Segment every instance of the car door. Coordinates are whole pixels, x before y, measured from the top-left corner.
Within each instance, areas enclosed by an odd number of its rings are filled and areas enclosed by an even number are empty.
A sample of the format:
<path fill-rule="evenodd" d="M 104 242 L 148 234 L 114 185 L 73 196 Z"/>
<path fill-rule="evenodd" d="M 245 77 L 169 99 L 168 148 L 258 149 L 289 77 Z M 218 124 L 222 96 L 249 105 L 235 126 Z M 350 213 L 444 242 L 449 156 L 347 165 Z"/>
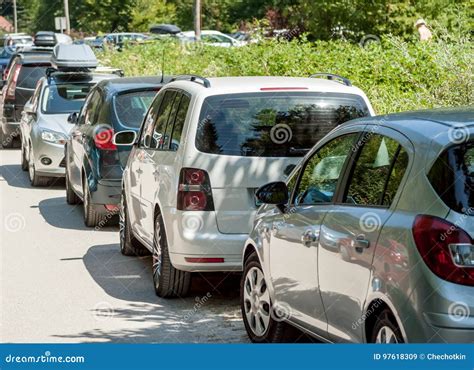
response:
<path fill-rule="evenodd" d="M 147 152 L 158 145 L 153 138 L 153 131 L 157 116 L 159 110 L 163 99 L 163 94 L 158 94 L 152 103 L 145 117 L 139 134 L 138 143 L 134 149 L 130 154 L 128 165 L 129 169 L 129 187 L 128 192 L 130 196 L 128 203 L 129 215 L 132 229 L 143 239 L 143 227 L 142 222 L 144 218 L 144 206 L 141 199 L 141 189 L 144 178 L 143 175 L 143 163 Z"/>
<path fill-rule="evenodd" d="M 275 294 L 275 305 L 291 312 L 292 319 L 321 335 L 327 335 L 327 325 L 325 313 L 319 289 L 318 268 L 318 244 L 321 226 L 327 211 L 335 197 L 337 186 L 342 176 L 344 167 L 351 154 L 351 149 L 359 135 L 359 131 L 345 133 L 327 142 L 305 161 L 302 167 L 296 187 L 291 198 L 289 210 L 274 217 L 271 233 L 271 239 L 269 251 L 271 276 Z"/>
<path fill-rule="evenodd" d="M 320 290 L 328 321 L 328 331 L 332 340 L 342 342 L 356 342 L 363 341 L 364 325 L 360 325 L 360 321 L 364 319 L 364 305 L 370 283 L 376 285 L 377 281 L 371 281 L 371 267 L 380 230 L 392 213 L 390 206 L 391 199 L 387 196 L 387 189 L 398 188 L 398 183 L 404 176 L 393 176 L 395 170 L 399 172 L 406 169 L 408 158 L 403 146 L 409 142 L 402 134 L 389 129 L 379 128 L 377 133 L 367 133 L 358 148 L 358 152 L 351 167 L 345 172 L 344 185 L 338 195 L 337 203 L 330 208 L 324 220 L 321 228 L 318 266 Z"/>
<path fill-rule="evenodd" d="M 31 131 L 33 127 L 34 122 L 36 121 L 39 107 L 38 102 L 40 94 L 42 90 L 43 84 L 41 79 L 37 85 L 34 93 L 32 97 L 29 101 L 35 113 L 28 113 L 25 111 L 22 112 L 22 116 L 20 122 L 21 134 L 22 132 L 21 138 L 24 150 L 29 150 L 28 141 L 29 143 Z"/>
<path fill-rule="evenodd" d="M 151 146 L 145 149 L 144 158 L 142 162 L 143 179 L 141 189 L 141 201 L 143 205 L 143 221 L 144 235 L 147 241 L 151 244 L 153 240 L 154 230 L 154 208 L 156 196 L 160 186 L 168 182 L 162 177 L 166 175 L 166 167 L 170 162 L 170 158 L 174 152 L 170 152 L 170 137 L 181 95 L 182 94 L 173 89 L 167 89 L 164 93 L 163 100 L 159 110 L 153 132 L 153 141 L 154 147 Z"/>

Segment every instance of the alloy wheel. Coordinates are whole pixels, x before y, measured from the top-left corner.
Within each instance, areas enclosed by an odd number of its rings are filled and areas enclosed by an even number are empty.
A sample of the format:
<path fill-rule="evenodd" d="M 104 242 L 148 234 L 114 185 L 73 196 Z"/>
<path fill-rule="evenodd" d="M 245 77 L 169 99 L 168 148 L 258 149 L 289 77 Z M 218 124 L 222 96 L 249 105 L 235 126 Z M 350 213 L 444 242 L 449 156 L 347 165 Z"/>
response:
<path fill-rule="evenodd" d="M 159 281 L 159 277 L 161 273 L 161 263 L 162 259 L 161 242 L 161 228 L 159 222 L 157 218 L 156 225 L 155 238 L 152 257 L 153 263 L 152 269 L 153 273 L 153 278 L 156 286 L 158 286 Z"/>
<path fill-rule="evenodd" d="M 32 154 L 31 148 L 30 147 L 28 158 L 28 169 L 30 181 L 33 182 L 34 180 L 35 174 L 34 161 L 34 157 Z"/>
<path fill-rule="evenodd" d="M 126 209 L 126 204 L 124 198 L 124 194 L 122 194 L 121 199 L 121 203 L 119 213 L 119 229 L 120 241 L 121 241 L 120 245 L 122 250 L 123 250 L 126 240 L 125 230 L 126 226 L 126 213 L 125 215 Z"/>
<path fill-rule="evenodd" d="M 258 336 L 263 336 L 267 331 L 269 327 L 271 311 L 270 297 L 263 272 L 258 267 L 252 267 L 247 273 L 245 277 L 244 290 L 244 305 L 246 318 L 249 325 L 254 334 Z"/>
<path fill-rule="evenodd" d="M 382 326 L 376 336 L 376 343 L 398 343 L 398 341 L 397 337 L 395 333 L 391 328 L 387 326 Z"/>

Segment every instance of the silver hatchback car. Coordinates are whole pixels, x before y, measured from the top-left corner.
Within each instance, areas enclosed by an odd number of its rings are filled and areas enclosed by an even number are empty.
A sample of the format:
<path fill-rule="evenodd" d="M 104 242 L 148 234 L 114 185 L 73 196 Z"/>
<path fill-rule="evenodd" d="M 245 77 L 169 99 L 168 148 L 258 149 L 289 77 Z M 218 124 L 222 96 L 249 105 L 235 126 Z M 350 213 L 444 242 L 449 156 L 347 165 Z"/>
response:
<path fill-rule="evenodd" d="M 355 120 L 336 129 L 319 142 L 295 169 L 286 182 L 274 182 L 260 188 L 255 196 L 264 204 L 259 210 L 243 254 L 244 272 L 241 284 L 241 307 L 245 326 L 251 340 L 255 342 L 288 341 L 289 330 L 295 327 L 323 341 L 392 343 L 413 342 L 474 342 L 474 119 L 474 108 L 464 108 L 413 112 Z"/>

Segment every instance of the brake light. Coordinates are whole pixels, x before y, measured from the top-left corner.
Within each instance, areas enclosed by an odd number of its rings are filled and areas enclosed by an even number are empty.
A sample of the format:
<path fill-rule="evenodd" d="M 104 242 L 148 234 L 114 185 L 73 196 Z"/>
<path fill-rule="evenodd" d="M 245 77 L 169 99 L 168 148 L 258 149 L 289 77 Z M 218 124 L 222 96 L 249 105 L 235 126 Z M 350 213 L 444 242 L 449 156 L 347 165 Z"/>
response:
<path fill-rule="evenodd" d="M 457 226 L 443 219 L 437 217 L 424 215 L 418 215 L 415 219 L 412 230 L 416 246 L 425 263 L 435 275 L 443 279 L 460 285 L 474 286 L 474 246 L 471 237 L 463 230 Z"/>
<path fill-rule="evenodd" d="M 190 168 L 184 168 L 181 170 L 178 188 L 177 207 L 178 210 L 189 211 L 213 211 L 214 207 L 211 186 L 208 174 L 205 170 Z"/>
<path fill-rule="evenodd" d="M 6 94 L 6 98 L 13 99 L 15 98 L 15 92 L 17 84 L 19 73 L 20 73 L 21 65 L 17 64 L 15 67 L 15 68 L 12 73 L 13 73 L 12 78 L 9 85 L 8 85 Z"/>
<path fill-rule="evenodd" d="M 94 136 L 94 141 L 97 148 L 103 150 L 116 150 L 117 148 L 115 144 L 113 142 L 114 130 L 111 128 L 102 128 L 97 131 Z"/>
<path fill-rule="evenodd" d="M 224 263 L 224 258 L 202 258 L 185 257 L 185 261 L 189 263 Z"/>

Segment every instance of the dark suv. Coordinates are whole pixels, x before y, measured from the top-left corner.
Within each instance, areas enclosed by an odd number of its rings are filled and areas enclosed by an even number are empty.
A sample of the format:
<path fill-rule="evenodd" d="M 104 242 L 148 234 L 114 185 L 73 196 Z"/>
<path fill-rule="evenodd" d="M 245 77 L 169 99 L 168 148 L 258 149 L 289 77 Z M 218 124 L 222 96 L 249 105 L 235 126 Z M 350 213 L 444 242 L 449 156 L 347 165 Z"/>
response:
<path fill-rule="evenodd" d="M 104 224 L 112 219 L 112 215 L 117 212 L 121 194 L 122 171 L 127 161 L 130 149 L 126 147 L 116 147 L 112 140 L 115 132 L 130 130 L 138 132 L 144 116 L 155 95 L 170 78 L 152 77 L 142 77 L 138 78 L 122 78 L 103 81 L 91 90 L 80 113 L 71 115 L 69 120 L 75 124 L 65 147 L 66 169 L 66 191 L 68 204 L 76 204 L 83 201 L 85 225 L 93 227 Z"/>
<path fill-rule="evenodd" d="M 6 79 L 2 82 L 3 86 L 3 94 L 0 100 L 0 141 L 3 147 L 8 148 L 13 147 L 14 141 L 19 137 L 20 133 L 19 123 L 25 103 L 32 97 L 37 83 L 46 73 L 46 69 L 51 66 L 51 57 L 52 51 L 36 51 L 34 52 L 20 52 L 13 56 L 7 68 Z"/>

